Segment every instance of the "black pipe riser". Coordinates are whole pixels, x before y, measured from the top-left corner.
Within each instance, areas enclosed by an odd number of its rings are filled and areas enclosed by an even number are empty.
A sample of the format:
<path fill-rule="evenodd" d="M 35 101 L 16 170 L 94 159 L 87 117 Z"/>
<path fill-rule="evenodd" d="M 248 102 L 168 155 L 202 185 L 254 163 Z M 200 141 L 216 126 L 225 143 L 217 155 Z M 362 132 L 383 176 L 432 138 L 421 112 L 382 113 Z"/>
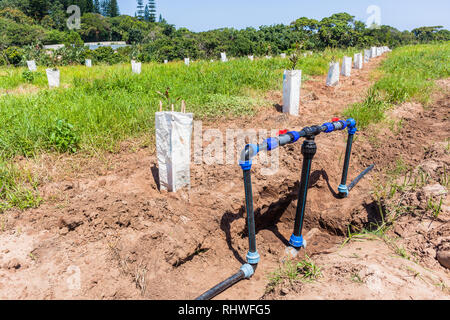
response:
<path fill-rule="evenodd" d="M 313 140 L 307 139 L 309 140 L 305 140 L 302 146 L 302 154 L 305 158 L 305 160 L 309 160 L 313 159 L 317 151 L 317 146 L 314 140 Z"/>

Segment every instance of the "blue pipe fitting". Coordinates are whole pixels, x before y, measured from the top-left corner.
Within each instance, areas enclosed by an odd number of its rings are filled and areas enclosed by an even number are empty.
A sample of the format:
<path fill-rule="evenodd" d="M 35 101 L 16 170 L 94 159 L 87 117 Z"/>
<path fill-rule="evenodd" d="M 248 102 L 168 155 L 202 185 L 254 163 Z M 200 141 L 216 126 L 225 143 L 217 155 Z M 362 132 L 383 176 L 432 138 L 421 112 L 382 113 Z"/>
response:
<path fill-rule="evenodd" d="M 265 142 L 267 145 L 267 151 L 270 151 L 275 149 L 278 148 L 279 144 L 279 143 L 278 139 L 274 138 L 269 138 L 265 140 Z"/>
<path fill-rule="evenodd" d="M 346 129 L 348 125 L 347 121 L 340 120 L 337 122 L 341 122 L 343 125 L 343 126 L 341 130 L 345 130 Z"/>
<path fill-rule="evenodd" d="M 254 268 L 249 264 L 244 264 L 240 269 L 243 273 L 244 271 L 245 278 L 247 279 L 251 278 L 254 274 Z"/>
<path fill-rule="evenodd" d="M 340 194 L 345 196 L 346 197 L 348 196 L 349 192 L 348 187 L 345 185 L 339 185 L 338 190 Z"/>
<path fill-rule="evenodd" d="M 294 233 L 291 237 L 289 242 L 292 247 L 296 248 L 300 248 L 304 246 L 304 241 L 303 236 L 295 236 Z"/>
<path fill-rule="evenodd" d="M 251 159 L 259 153 L 259 146 L 254 144 L 248 144 L 244 149 L 241 155 L 241 160 L 239 161 L 239 165 L 240 165 L 243 171 L 251 170 L 252 165 L 252 161 Z M 248 159 L 246 159 L 246 153 L 247 149 L 252 149 L 250 150 L 249 150 Z"/>
<path fill-rule="evenodd" d="M 351 135 L 357 134 L 355 133 L 358 131 L 356 127 L 350 128 L 349 126 L 348 133 Z"/>
<path fill-rule="evenodd" d="M 334 131 L 335 129 L 334 125 L 332 124 L 334 123 L 326 123 L 322 125 L 328 128 L 327 129 L 325 132 L 325 133 L 329 133 Z"/>
<path fill-rule="evenodd" d="M 293 143 L 297 142 L 300 138 L 300 133 L 295 131 L 292 131 L 287 133 L 290 134 L 294 137 L 294 140 L 291 142 Z"/>
<path fill-rule="evenodd" d="M 256 265 L 257 264 L 260 262 L 260 256 L 258 252 L 250 252 L 250 250 L 247 254 L 246 258 L 248 263 L 252 265 Z"/>
<path fill-rule="evenodd" d="M 251 170 L 252 165 L 252 161 L 250 160 L 248 161 L 239 161 L 239 164 L 244 172 L 245 171 Z"/>
<path fill-rule="evenodd" d="M 356 120 L 352 118 L 350 118 L 346 120 L 346 123 L 349 128 L 356 127 Z"/>
<path fill-rule="evenodd" d="M 352 135 L 356 134 L 357 130 L 356 125 L 356 121 L 352 118 L 351 118 L 347 120 L 346 123 L 348 127 L 348 133 Z"/>

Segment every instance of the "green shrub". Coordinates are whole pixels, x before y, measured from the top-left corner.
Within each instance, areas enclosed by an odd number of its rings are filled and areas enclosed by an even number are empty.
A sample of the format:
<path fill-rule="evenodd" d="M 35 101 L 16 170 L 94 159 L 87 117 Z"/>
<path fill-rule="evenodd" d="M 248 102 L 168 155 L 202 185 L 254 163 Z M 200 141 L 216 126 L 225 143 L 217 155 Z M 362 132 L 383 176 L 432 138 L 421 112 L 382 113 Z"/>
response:
<path fill-rule="evenodd" d="M 64 42 L 67 38 L 67 34 L 68 33 L 57 30 L 48 30 L 50 31 L 46 31 L 43 42 L 47 44 L 59 44 Z"/>
<path fill-rule="evenodd" d="M 114 50 L 110 47 L 100 47 L 93 51 L 93 55 L 96 62 L 106 63 L 107 64 L 111 65 L 117 63 L 118 63 L 122 60 L 121 56 L 114 52 Z"/>
<path fill-rule="evenodd" d="M 12 47 L 10 47 L 5 50 L 5 54 L 7 61 L 11 64 L 15 65 L 15 66 L 19 65 L 22 61 L 23 53 L 24 53 L 22 49 L 14 46 Z"/>
<path fill-rule="evenodd" d="M 34 75 L 32 71 L 26 70 L 22 73 L 22 77 L 26 82 L 31 83 L 34 81 Z"/>
<path fill-rule="evenodd" d="M 50 133 L 49 140 L 50 145 L 54 148 L 59 152 L 63 153 L 68 152 L 75 153 L 79 146 L 80 139 L 78 135 L 75 131 L 73 125 L 64 120 L 57 120 L 55 124 L 52 128 Z"/>

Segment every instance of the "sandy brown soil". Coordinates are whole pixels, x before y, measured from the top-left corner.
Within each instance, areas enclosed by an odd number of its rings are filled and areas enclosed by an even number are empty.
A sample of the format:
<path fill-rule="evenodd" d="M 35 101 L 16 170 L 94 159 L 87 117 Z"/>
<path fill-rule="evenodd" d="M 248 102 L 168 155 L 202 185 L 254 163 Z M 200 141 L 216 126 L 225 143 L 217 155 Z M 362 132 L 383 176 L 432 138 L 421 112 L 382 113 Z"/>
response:
<path fill-rule="evenodd" d="M 0 233 L 0 299 L 192 299 L 236 272 L 243 262 L 247 249 L 244 197 L 241 169 L 236 165 L 192 165 L 192 189 L 171 194 L 158 191 L 156 156 L 149 148 L 137 148 L 134 152 L 126 151 L 105 156 L 95 164 L 79 157 L 44 157 L 29 165 L 46 177 L 40 191 L 45 201 L 38 209 L 8 212 L 3 219 L 4 231 Z M 380 215 L 371 193 L 375 176 L 402 156 L 408 164 L 416 166 L 427 160 L 437 162 L 436 166 L 428 165 L 436 180 L 448 162 L 445 144 L 440 147 L 435 142 L 444 142 L 449 132 L 444 125 L 448 118 L 448 92 L 442 91 L 436 97 L 436 103 L 426 110 L 413 106 L 412 112 L 404 106 L 391 117 L 404 118 L 400 132 L 396 134 L 385 128 L 373 142 L 374 128 L 361 132 L 356 142 L 349 176 L 353 177 L 374 162 L 376 166 L 374 173 L 360 183 L 348 199 L 338 200 L 335 193 L 339 182 L 347 136 L 342 132 L 319 136 L 316 140 L 319 148 L 313 166 L 305 224 L 308 247 L 306 251 L 322 268 L 324 277 L 314 284 L 298 283 L 266 294 L 267 276 L 285 260 L 285 247 L 292 232 L 302 157 L 300 142 L 280 150 L 280 169 L 272 176 L 261 175 L 259 164 L 254 166 L 253 187 L 257 226 L 257 243 L 262 260 L 253 279 L 242 282 L 220 295 L 218 299 L 303 298 L 354 299 L 383 298 L 407 299 L 414 298 L 449 298 L 448 293 L 435 283 L 448 283 L 449 272 L 433 256 L 450 236 L 448 228 L 449 207 L 430 227 L 422 217 L 419 229 L 414 215 L 406 216 L 399 224 L 405 246 L 421 260 L 417 263 L 396 257 L 383 241 L 352 243 L 340 249 L 349 225 L 359 229 Z M 354 70 L 351 78 L 344 79 L 338 88 L 326 88 L 324 77 L 316 77 L 304 84 L 301 117 L 291 117 L 280 113 L 281 92 L 269 92 L 266 98 L 273 102 L 273 106 L 262 106 L 255 117 L 203 123 L 203 129 L 217 128 L 224 132 L 227 128 L 284 129 L 299 129 L 308 125 L 323 123 L 338 115 L 351 103 L 362 100 L 371 84 L 370 72 L 377 66 L 382 58 L 377 58 L 360 71 Z M 363 283 L 356 283 L 350 279 L 353 273 L 358 273 Z M 411 276 L 411 269 L 418 270 L 420 275 Z M 448 82 L 441 82 L 442 88 L 449 88 Z M 434 134 L 432 140 L 427 133 L 431 130 Z"/>

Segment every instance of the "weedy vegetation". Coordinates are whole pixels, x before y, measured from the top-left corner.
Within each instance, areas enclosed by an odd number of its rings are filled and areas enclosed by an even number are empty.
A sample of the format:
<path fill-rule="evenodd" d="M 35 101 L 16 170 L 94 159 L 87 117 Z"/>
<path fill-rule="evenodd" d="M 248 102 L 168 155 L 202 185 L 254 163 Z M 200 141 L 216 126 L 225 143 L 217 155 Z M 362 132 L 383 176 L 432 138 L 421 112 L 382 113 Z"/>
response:
<path fill-rule="evenodd" d="M 436 88 L 432 80 L 446 78 L 450 76 L 450 41 L 445 43 L 435 44 L 408 46 L 398 48 L 389 54 L 389 58 L 384 61 L 380 69 L 381 76 L 369 91 L 366 98 L 363 102 L 357 103 L 349 107 L 344 113 L 346 116 L 355 118 L 361 128 L 367 127 L 371 123 L 377 123 L 385 119 L 385 111 L 395 105 L 408 101 L 417 101 L 426 105 L 430 102 L 430 98 L 433 91 Z"/>
<path fill-rule="evenodd" d="M 307 254 L 304 259 L 298 262 L 291 260 L 286 261 L 282 266 L 275 271 L 271 273 L 268 278 L 269 282 L 266 288 L 266 292 L 271 292 L 278 286 L 286 282 L 287 282 L 291 285 L 298 281 L 307 282 L 311 282 L 315 281 L 322 276 L 321 268 L 316 265 L 314 261 L 313 262 Z"/>

